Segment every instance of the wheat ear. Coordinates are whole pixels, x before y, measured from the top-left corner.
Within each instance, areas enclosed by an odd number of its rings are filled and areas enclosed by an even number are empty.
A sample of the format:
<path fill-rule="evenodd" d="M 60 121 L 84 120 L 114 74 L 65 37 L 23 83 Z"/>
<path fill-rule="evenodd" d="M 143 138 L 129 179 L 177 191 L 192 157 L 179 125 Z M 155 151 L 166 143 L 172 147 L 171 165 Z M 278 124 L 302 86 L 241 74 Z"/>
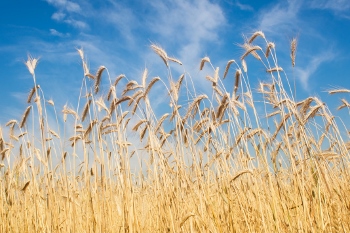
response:
<path fill-rule="evenodd" d="M 101 80 L 102 72 L 107 68 L 104 66 L 100 66 L 97 72 L 96 73 L 95 88 L 95 95 L 99 90 L 99 88 Z"/>
<path fill-rule="evenodd" d="M 257 31 L 254 33 L 253 34 L 248 41 L 249 45 L 251 43 L 259 36 L 265 39 L 265 36 L 263 32 L 261 31 Z"/>
<path fill-rule="evenodd" d="M 152 44 L 151 47 L 154 52 L 161 57 L 161 58 L 167 67 L 168 67 L 168 56 L 166 52 L 164 51 L 166 50 L 164 50 L 158 46 L 154 44 Z"/>
<path fill-rule="evenodd" d="M 290 54 L 292 62 L 292 65 L 294 68 L 295 64 L 296 53 L 297 43 L 297 39 L 295 38 L 293 38 L 291 42 L 291 54 Z"/>
<path fill-rule="evenodd" d="M 144 93 L 144 97 L 146 97 L 149 93 L 152 87 L 156 82 L 160 80 L 160 78 L 158 77 L 156 77 L 152 79 L 148 85 Z"/>
<path fill-rule="evenodd" d="M 31 106 L 28 106 L 24 113 L 22 117 L 22 121 L 20 123 L 20 128 L 24 128 L 23 127 L 25 124 L 31 108 Z"/>
<path fill-rule="evenodd" d="M 235 60 L 229 60 L 227 63 L 224 74 L 224 80 L 226 78 L 228 71 L 231 65 L 231 64 L 235 62 Z"/>
<path fill-rule="evenodd" d="M 201 59 L 200 66 L 200 70 L 202 70 L 204 66 L 204 65 L 206 62 L 210 63 L 210 61 L 209 57 L 205 57 Z"/>

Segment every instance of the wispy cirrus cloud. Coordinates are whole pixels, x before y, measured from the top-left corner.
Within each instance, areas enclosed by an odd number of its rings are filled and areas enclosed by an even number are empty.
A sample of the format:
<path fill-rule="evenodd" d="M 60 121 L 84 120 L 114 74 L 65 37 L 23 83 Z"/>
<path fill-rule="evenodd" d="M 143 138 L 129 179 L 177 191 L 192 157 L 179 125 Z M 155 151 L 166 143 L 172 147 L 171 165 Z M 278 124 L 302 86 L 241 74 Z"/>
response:
<path fill-rule="evenodd" d="M 219 5 L 208 0 L 198 1 L 189 1 L 181 0 L 179 1 L 161 1 L 151 4 L 156 17 L 150 17 L 148 24 L 154 34 L 157 35 L 157 38 L 165 48 L 171 48 L 175 46 L 177 50 L 172 49 L 172 53 L 183 62 L 186 71 L 193 75 L 192 78 L 196 78 L 195 74 L 198 73 L 198 66 L 201 58 L 206 55 L 210 46 L 220 43 L 220 32 L 225 28 L 227 21 L 223 11 Z M 172 38 L 170 43 L 168 38 Z"/>
<path fill-rule="evenodd" d="M 98 19 L 102 12 L 105 16 L 104 19 L 104 23 L 111 25 L 111 29 L 117 31 L 121 36 L 121 37 L 125 38 L 127 43 L 134 45 L 137 38 L 137 29 L 140 29 L 142 26 L 142 22 L 148 20 L 144 15 L 138 14 L 130 8 L 120 3 L 116 2 L 110 2 L 110 5 L 107 7 L 99 10 L 94 13 L 94 17 Z"/>
<path fill-rule="evenodd" d="M 76 28 L 81 29 L 88 29 L 89 27 L 87 23 L 83 21 L 72 19 L 66 19 L 62 21 L 64 22 L 71 25 Z"/>
<path fill-rule="evenodd" d="M 222 8 L 217 4 L 209 0 L 195 1 L 188 1 L 184 0 L 174 1 L 167 0 L 163 1 L 158 0 L 149 2 L 142 2 L 140 8 L 148 10 L 136 12 L 131 8 L 121 2 L 110 2 L 108 9 L 104 8 L 99 11 L 104 11 L 105 16 L 103 24 L 107 24 L 115 34 L 118 37 L 123 39 L 124 47 L 136 52 L 140 56 L 144 58 L 144 62 L 147 62 L 147 67 L 154 67 L 162 65 L 154 53 L 147 47 L 152 43 L 157 43 L 167 51 L 169 55 L 179 59 L 184 63 L 184 67 L 174 66 L 180 72 L 186 71 L 193 74 L 193 72 L 198 73 L 198 65 L 202 57 L 206 55 L 209 44 L 216 44 L 221 42 L 220 32 L 226 27 L 227 21 Z M 101 12 L 94 13 L 97 21 Z"/>
<path fill-rule="evenodd" d="M 50 4 L 51 4 L 56 7 L 60 10 L 62 11 L 73 12 L 80 12 L 81 10 L 80 5 L 76 3 L 68 0 L 45 0 Z"/>
<path fill-rule="evenodd" d="M 62 12 L 56 12 L 50 17 L 53 19 L 57 21 L 59 21 L 63 20 L 66 16 L 66 14 Z"/>
<path fill-rule="evenodd" d="M 305 18 L 305 12 L 310 11 L 311 4 L 298 0 L 289 0 L 286 2 L 281 2 L 261 10 L 258 17 L 259 21 L 258 28 L 274 39 L 276 43 L 288 48 L 288 50 L 283 50 L 282 55 L 279 60 L 283 64 L 290 64 L 289 48 L 292 37 L 296 37 L 298 41 L 297 54 L 296 60 L 297 64 L 295 68 L 296 74 L 296 78 L 299 82 L 302 88 L 306 91 L 311 91 L 310 80 L 321 65 L 332 61 L 335 57 L 337 49 L 332 41 L 326 39 L 324 35 L 316 29 L 321 26 L 309 21 Z M 281 37 L 281 31 L 290 38 Z M 312 56 L 309 56 L 310 47 L 313 51 Z M 320 1 L 318 7 L 323 6 Z"/>
<path fill-rule="evenodd" d="M 335 57 L 336 55 L 332 50 L 328 50 L 328 51 L 321 52 L 320 54 L 316 54 L 309 60 L 307 64 L 301 67 L 297 67 L 295 68 L 297 80 L 298 79 L 302 85 L 303 89 L 307 91 L 310 91 L 309 81 L 310 79 L 313 75 L 319 68 L 324 63 L 332 61 Z"/>
<path fill-rule="evenodd" d="M 69 37 L 71 35 L 68 33 L 62 33 L 58 31 L 55 29 L 51 29 L 49 30 L 51 35 L 56 36 L 63 38 L 65 37 Z"/>
<path fill-rule="evenodd" d="M 292 1 L 294 0 L 288 0 L 288 1 L 275 4 L 263 9 L 258 18 L 259 24 L 258 28 L 263 31 L 272 34 L 280 33 L 282 31 L 294 30 L 300 24 L 300 20 L 298 15 L 301 7 L 302 6 L 302 2 L 298 0 Z"/>
<path fill-rule="evenodd" d="M 238 1 L 237 0 L 235 4 L 240 10 L 245 11 L 254 11 L 254 8 L 251 6 L 247 4 L 244 4 Z"/>
<path fill-rule="evenodd" d="M 338 16 L 343 17 L 350 19 L 350 1 L 346 0 L 313 0 L 309 2 L 309 6 L 312 8 L 318 9 L 329 10 L 333 12 Z"/>
<path fill-rule="evenodd" d="M 83 18 L 84 12 L 81 7 L 78 3 L 67 0 L 46 0 L 46 2 L 55 7 L 58 10 L 50 17 L 56 21 L 65 23 L 70 25 L 78 29 L 87 29 L 89 28 L 88 24 L 85 19 L 84 21 Z"/>

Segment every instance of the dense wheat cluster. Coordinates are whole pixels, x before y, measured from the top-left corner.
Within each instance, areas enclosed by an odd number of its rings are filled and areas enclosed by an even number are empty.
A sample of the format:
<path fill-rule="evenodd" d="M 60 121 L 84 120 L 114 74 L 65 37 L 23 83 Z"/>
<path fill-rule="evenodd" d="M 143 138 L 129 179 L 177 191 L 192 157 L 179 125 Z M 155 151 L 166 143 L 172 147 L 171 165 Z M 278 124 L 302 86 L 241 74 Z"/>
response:
<path fill-rule="evenodd" d="M 0 130 L 0 232 L 346 232 L 350 231 L 349 140 L 345 126 L 340 125 L 324 103 L 317 96 L 296 101 L 292 86 L 282 68 L 277 62 L 275 46 L 259 30 L 242 43 L 243 53 L 237 60 L 229 60 L 226 67 L 215 67 L 208 56 L 198 62 L 199 73 L 211 69 L 203 81 L 213 88 L 208 92 L 197 92 L 192 79 L 187 73 L 174 77 L 173 67 L 182 65 L 181 61 L 171 57 L 158 45 L 151 45 L 151 49 L 162 59 L 169 77 L 150 77 L 146 68 L 138 82 L 122 74 L 113 79 L 109 75 L 105 66 L 98 67 L 97 72 L 90 72 L 82 49 L 78 50 L 83 66 L 84 73 L 79 100 L 74 108 L 66 106 L 62 109 L 56 109 L 54 100 L 47 100 L 35 77 L 36 59 L 29 57 L 26 65 L 33 78 L 34 83 L 27 100 L 28 105 L 22 116 L 7 122 Z M 247 61 L 254 62 L 265 69 L 269 82 L 250 83 L 248 73 L 249 65 Z M 152 104 L 160 98 L 151 91 L 158 86 L 169 93 L 163 104 L 168 107 L 158 107 Z M 296 40 L 292 39 L 291 47 L 292 67 L 296 62 Z M 339 109 L 350 107 L 344 98 Z M 350 90 L 331 90 L 330 95 Z M 109 83 L 108 91 L 102 86 Z M 131 169 L 136 164 L 139 169 Z"/>

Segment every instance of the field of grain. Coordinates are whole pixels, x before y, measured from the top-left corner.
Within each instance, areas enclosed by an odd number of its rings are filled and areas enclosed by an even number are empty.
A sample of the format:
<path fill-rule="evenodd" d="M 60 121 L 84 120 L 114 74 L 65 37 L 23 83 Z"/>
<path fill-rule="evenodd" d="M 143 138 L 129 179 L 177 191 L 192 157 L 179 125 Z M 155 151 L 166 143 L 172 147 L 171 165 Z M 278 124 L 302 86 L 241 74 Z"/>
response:
<path fill-rule="evenodd" d="M 159 61 L 168 71 L 168 77 L 150 77 L 146 68 L 139 82 L 130 79 L 122 74 L 117 77 L 110 77 L 107 68 L 101 65 L 95 73 L 90 71 L 82 49 L 78 49 L 84 72 L 79 100 L 74 108 L 66 106 L 62 109 L 56 109 L 54 100 L 45 99 L 45 92 L 36 81 L 35 70 L 38 60 L 30 56 L 25 64 L 33 78 L 34 86 L 28 96 L 28 106 L 19 118 L 10 120 L 0 130 L 0 232 L 350 232 L 350 175 L 348 150 L 350 146 L 348 131 L 332 114 L 325 103 L 316 97 L 309 97 L 303 100 L 296 100 L 294 78 L 289 78 L 277 61 L 275 45 L 267 40 L 262 32 L 258 31 L 240 45 L 244 51 L 241 57 L 228 61 L 226 67 L 214 67 L 208 56 L 197 62 L 200 72 L 210 69 L 204 81 L 211 89 L 208 93 L 198 92 L 192 78 L 187 73 L 173 78 L 173 67 L 181 66 L 181 61 L 171 57 L 159 46 L 152 44 L 150 48 L 160 57 Z M 251 83 L 249 79 L 249 60 L 259 63 L 265 75 L 270 75 L 269 82 Z M 169 93 L 163 102 L 168 108 L 156 108 L 153 104 L 156 97 L 152 91 L 157 84 Z M 284 65 L 293 68 L 296 62 L 297 39 L 292 39 L 290 46 L 291 63 Z M 337 109 L 344 112 L 350 105 L 345 98 Z M 104 83 L 110 83 L 109 92 L 100 92 L 102 78 Z M 348 93 L 347 89 L 330 90 L 329 94 Z M 229 78 L 233 85 L 226 85 Z"/>

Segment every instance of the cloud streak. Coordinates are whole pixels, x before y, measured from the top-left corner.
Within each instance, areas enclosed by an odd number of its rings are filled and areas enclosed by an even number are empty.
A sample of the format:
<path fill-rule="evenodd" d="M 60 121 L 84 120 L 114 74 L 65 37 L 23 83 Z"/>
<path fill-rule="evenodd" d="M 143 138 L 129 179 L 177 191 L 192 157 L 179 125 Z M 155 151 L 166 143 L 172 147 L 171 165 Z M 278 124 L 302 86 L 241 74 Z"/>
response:
<path fill-rule="evenodd" d="M 153 10 L 156 17 L 149 18 L 148 24 L 152 31 L 157 37 L 161 44 L 165 49 L 170 48 L 169 53 L 173 53 L 177 58 L 181 60 L 185 67 L 178 67 L 177 70 L 181 73 L 184 69 L 191 74 L 193 79 L 197 79 L 198 67 L 201 58 L 205 56 L 209 47 L 220 42 L 220 32 L 226 27 L 227 21 L 223 11 L 220 6 L 207 0 L 199 1 L 190 1 L 180 0 L 178 1 L 160 1 L 152 4 Z M 168 42 L 170 37 L 172 42 Z M 175 46 L 177 50 L 172 49 Z"/>
<path fill-rule="evenodd" d="M 85 29 L 89 29 L 89 25 L 87 24 L 85 20 L 82 19 L 82 16 L 86 13 L 84 12 L 79 4 L 68 0 L 46 0 L 47 3 L 57 8 L 57 12 L 56 12 L 50 17 L 53 19 L 58 22 L 62 22 L 81 30 Z M 79 18 L 81 19 L 76 19 Z"/>
<path fill-rule="evenodd" d="M 314 0 L 310 1 L 310 7 L 312 8 L 325 10 L 329 10 L 338 15 L 342 17 L 346 17 L 346 18 L 350 19 L 350 12 L 349 14 L 350 6 L 350 1 L 346 0 Z"/>
<path fill-rule="evenodd" d="M 54 29 L 50 29 L 50 34 L 54 36 L 57 36 L 62 38 L 67 37 L 71 36 L 70 35 L 69 33 L 65 33 L 65 34 L 58 31 Z"/>
<path fill-rule="evenodd" d="M 254 8 L 251 6 L 247 4 L 243 4 L 238 1 L 237 0 L 235 4 L 240 10 L 245 11 L 254 11 Z"/>
<path fill-rule="evenodd" d="M 68 0 L 46 0 L 48 3 L 56 7 L 62 11 L 73 12 L 80 12 L 81 10 L 80 6 L 78 4 Z"/>
<path fill-rule="evenodd" d="M 273 34 L 277 34 L 283 31 L 293 30 L 300 24 L 298 14 L 300 10 L 302 3 L 298 0 L 294 1 L 288 0 L 287 3 L 278 3 L 275 5 L 262 10 L 258 19 L 260 23 L 258 28 L 266 33 Z"/>
<path fill-rule="evenodd" d="M 296 67 L 295 69 L 297 78 L 300 82 L 304 90 L 309 91 L 310 91 L 309 81 L 313 74 L 318 70 L 321 65 L 327 62 L 332 61 L 335 57 L 335 53 L 332 51 L 326 51 L 321 53 L 314 56 L 313 57 L 308 63 L 308 64 L 301 68 L 300 67 Z"/>

